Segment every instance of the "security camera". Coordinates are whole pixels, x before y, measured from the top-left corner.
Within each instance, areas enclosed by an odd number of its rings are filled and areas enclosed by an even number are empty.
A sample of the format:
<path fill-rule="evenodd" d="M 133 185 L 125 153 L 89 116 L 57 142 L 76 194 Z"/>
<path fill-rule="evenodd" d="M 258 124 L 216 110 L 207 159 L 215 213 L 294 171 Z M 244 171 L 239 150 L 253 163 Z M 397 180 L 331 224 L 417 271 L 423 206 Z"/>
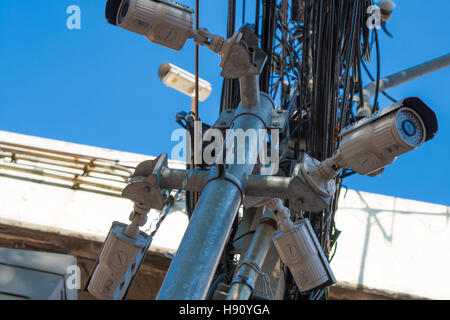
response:
<path fill-rule="evenodd" d="M 270 199 L 263 204 L 274 213 L 279 226 L 278 230 L 274 234 L 273 241 L 283 263 L 287 265 L 300 291 L 305 292 L 334 284 L 336 280 L 327 259 L 311 226 L 308 219 L 302 219 L 295 224 L 290 219 L 290 210 L 284 206 L 280 199 Z"/>
<path fill-rule="evenodd" d="M 184 45 L 187 39 L 192 38 L 193 26 L 193 10 L 190 8 L 169 0 L 108 0 L 106 5 L 105 12 L 106 20 L 111 24 L 122 28 L 145 36 L 150 41 L 167 47 L 176 50 L 180 50 Z"/>
<path fill-rule="evenodd" d="M 371 175 L 390 164 L 399 156 L 417 148 L 435 136 L 438 126 L 435 113 L 421 100 L 415 97 L 410 97 L 398 102 L 371 115 L 343 129 L 340 134 L 341 141 L 337 152 L 330 158 L 322 162 L 316 160 L 309 157 L 303 163 L 302 174 L 315 191 L 324 196 L 331 196 L 335 190 L 335 186 L 332 180 L 344 168 L 351 168 L 357 173 L 363 175 Z"/>
<path fill-rule="evenodd" d="M 151 42 L 162 45 L 175 50 L 180 50 L 184 45 L 187 39 L 193 38 L 194 42 L 198 45 L 206 46 L 211 50 L 221 55 L 222 76 L 231 79 L 239 78 L 245 75 L 256 75 L 261 72 L 267 57 L 264 51 L 258 47 L 257 37 L 252 30 L 244 26 L 227 40 L 218 35 L 212 34 L 205 28 L 193 29 L 193 9 L 169 0 L 108 0 L 105 9 L 106 20 L 111 24 L 145 36 Z"/>
<path fill-rule="evenodd" d="M 151 242 L 152 237 L 145 233 L 136 229 L 134 234 L 130 233 L 130 228 L 124 223 L 114 222 L 108 234 L 85 289 L 91 294 L 98 299 L 105 300 L 119 300 L 124 299 L 135 277 L 137 272 L 145 257 Z"/>
<path fill-rule="evenodd" d="M 195 76 L 192 74 L 172 64 L 168 63 L 165 63 L 160 66 L 159 71 L 159 77 L 162 82 L 166 85 L 191 97 L 193 97 L 195 93 Z M 212 87 L 210 83 L 203 79 L 199 79 L 199 100 L 202 101 L 206 100 L 212 91 Z"/>

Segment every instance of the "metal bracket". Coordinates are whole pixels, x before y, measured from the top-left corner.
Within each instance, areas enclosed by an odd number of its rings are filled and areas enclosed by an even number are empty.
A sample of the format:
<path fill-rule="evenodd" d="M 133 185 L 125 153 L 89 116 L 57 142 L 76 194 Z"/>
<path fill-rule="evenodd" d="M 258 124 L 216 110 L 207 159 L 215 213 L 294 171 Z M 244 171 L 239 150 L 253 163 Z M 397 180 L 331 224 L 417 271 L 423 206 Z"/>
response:
<path fill-rule="evenodd" d="M 153 208 L 158 210 L 162 210 L 168 197 L 165 191 L 161 189 L 159 185 L 161 173 L 162 169 L 168 167 L 167 153 L 163 153 L 154 160 L 148 160 L 141 163 L 137 166 L 129 184 L 123 189 L 122 194 L 125 197 L 131 200 L 140 206 L 143 207 Z"/>
<path fill-rule="evenodd" d="M 231 284 L 231 286 L 236 283 L 242 283 L 246 285 L 253 291 L 254 289 L 255 283 L 252 279 L 247 276 L 237 275 L 234 279 L 234 280 Z"/>
<path fill-rule="evenodd" d="M 203 183 L 201 187 L 202 191 L 209 182 L 219 179 L 223 179 L 228 181 L 234 184 L 239 190 L 241 194 L 241 199 L 244 199 L 244 195 L 246 190 L 246 186 L 245 181 L 241 181 L 238 179 L 233 175 L 225 171 L 221 175 L 218 171 L 216 167 L 212 167 L 210 170 L 210 173 L 208 177 Z"/>
<path fill-rule="evenodd" d="M 310 159 L 305 153 L 303 161 L 295 166 L 292 179 L 288 187 L 289 203 L 289 207 L 295 212 L 302 210 L 314 212 L 318 212 L 325 209 L 329 206 L 332 197 L 327 197 L 323 196 L 316 192 L 310 184 L 303 175 L 302 167 L 304 166 L 304 162 Z"/>
<path fill-rule="evenodd" d="M 266 53 L 258 47 L 258 40 L 253 31 L 246 27 L 243 27 L 238 31 L 229 39 L 225 40 L 225 44 L 223 45 L 220 53 L 222 57 L 220 67 L 222 68 L 221 77 L 233 79 L 239 78 L 245 75 L 253 75 L 260 74 L 266 61 L 267 57 Z"/>
<path fill-rule="evenodd" d="M 241 112 L 239 113 L 235 112 L 239 109 L 227 109 L 223 110 L 214 124 L 213 127 L 219 129 L 229 129 L 236 118 L 241 115 L 246 114 Z M 266 124 L 267 129 L 275 129 L 284 130 L 287 123 L 288 115 L 289 117 L 288 111 L 282 109 L 276 108 L 272 113 L 270 122 Z M 248 113 L 258 116 L 257 112 L 253 110 L 253 112 L 249 110 Z"/>

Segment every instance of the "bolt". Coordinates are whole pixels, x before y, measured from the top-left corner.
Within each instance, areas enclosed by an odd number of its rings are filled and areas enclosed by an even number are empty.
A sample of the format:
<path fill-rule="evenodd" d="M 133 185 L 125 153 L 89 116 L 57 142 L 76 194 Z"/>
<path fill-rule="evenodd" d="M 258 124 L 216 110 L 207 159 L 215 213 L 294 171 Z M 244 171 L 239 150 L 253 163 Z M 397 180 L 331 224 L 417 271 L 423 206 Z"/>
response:
<path fill-rule="evenodd" d="M 278 126 L 279 124 L 279 122 L 277 121 L 275 121 L 273 122 L 272 123 L 273 126 Z"/>
<path fill-rule="evenodd" d="M 281 109 L 277 109 L 277 111 L 275 111 L 279 114 L 282 114 L 283 112 L 283 110 Z"/>
<path fill-rule="evenodd" d="M 304 203 L 304 199 L 300 198 L 297 198 L 297 202 L 300 202 L 298 203 L 303 204 Z"/>
<path fill-rule="evenodd" d="M 225 125 L 226 123 L 227 122 L 223 120 L 219 123 L 222 125 Z"/>
<path fill-rule="evenodd" d="M 227 109 L 226 112 L 228 113 L 232 113 L 232 110 L 231 109 Z"/>

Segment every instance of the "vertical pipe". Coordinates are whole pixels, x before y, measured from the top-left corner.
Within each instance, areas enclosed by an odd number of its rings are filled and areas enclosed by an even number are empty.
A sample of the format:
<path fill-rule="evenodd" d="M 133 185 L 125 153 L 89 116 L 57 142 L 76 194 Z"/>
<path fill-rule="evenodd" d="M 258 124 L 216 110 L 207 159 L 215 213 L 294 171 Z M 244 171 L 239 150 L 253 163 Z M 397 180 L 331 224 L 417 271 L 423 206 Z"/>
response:
<path fill-rule="evenodd" d="M 198 135 L 199 127 L 198 129 L 199 111 L 199 98 L 198 94 L 199 90 L 199 45 L 195 42 L 195 97 L 194 120 L 195 118 L 194 125 L 194 169 L 199 164 L 198 153 L 199 143 L 198 139 Z M 195 16 L 196 20 L 195 24 L 196 32 L 198 32 L 199 26 L 199 0 L 196 0 L 196 7 Z M 194 194 L 194 201 L 193 206 L 195 209 L 198 199 L 198 194 L 196 191 Z"/>
<path fill-rule="evenodd" d="M 242 200 L 242 191 L 236 183 L 225 176 L 219 176 L 210 181 L 203 189 L 191 220 L 156 299 L 165 300 L 192 300 L 205 299 L 223 250 L 237 212 Z M 235 118 L 231 129 L 242 129 L 244 132 L 251 129 L 256 130 L 265 128 L 266 115 L 271 115 L 273 103 L 270 99 L 264 97 L 259 105 L 252 108 L 260 110 L 264 121 L 252 114 L 248 114 L 244 107 L 241 115 Z M 245 160 L 245 164 L 227 164 L 226 173 L 232 176 L 236 181 L 244 181 L 246 176 L 251 173 L 255 164 Z M 245 143 L 244 153 L 246 160 L 256 158 L 259 151 L 257 144 Z M 258 92 L 244 92 L 244 95 L 249 97 Z M 249 82 L 257 81 L 257 77 Z"/>
<path fill-rule="evenodd" d="M 196 300 L 205 299 L 216 268 L 218 264 L 234 219 L 241 202 L 240 190 L 230 181 L 222 179 L 216 179 L 207 184 L 200 195 L 199 200 L 181 243 L 167 273 L 157 297 L 158 300 Z"/>
<path fill-rule="evenodd" d="M 244 263 L 251 263 L 257 265 L 261 269 L 269 249 L 272 241 L 273 231 L 275 230 L 276 222 L 272 214 L 267 209 L 266 213 L 261 220 L 259 224 L 248 248 L 244 256 L 241 261 L 245 264 L 241 264 L 233 278 L 232 284 L 227 296 L 227 300 L 248 300 L 253 292 L 252 288 L 248 285 L 242 282 L 241 279 L 248 279 L 255 284 L 258 274 L 254 267 Z M 267 223 L 270 218 L 272 223 Z"/>
<path fill-rule="evenodd" d="M 260 97 L 259 80 L 259 76 L 255 75 L 247 75 L 239 78 L 240 84 L 241 100 L 242 104 L 242 108 L 248 109 L 255 108 L 260 105 Z"/>

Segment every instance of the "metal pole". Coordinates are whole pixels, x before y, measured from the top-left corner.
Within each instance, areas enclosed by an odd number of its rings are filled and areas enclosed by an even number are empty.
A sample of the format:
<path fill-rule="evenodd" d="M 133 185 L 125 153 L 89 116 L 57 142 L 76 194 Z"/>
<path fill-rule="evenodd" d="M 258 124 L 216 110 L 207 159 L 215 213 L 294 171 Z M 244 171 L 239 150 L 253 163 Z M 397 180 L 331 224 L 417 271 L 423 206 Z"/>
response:
<path fill-rule="evenodd" d="M 273 231 L 275 230 L 277 225 L 273 215 L 270 211 L 266 210 L 256 229 L 255 233 L 247 250 L 239 265 L 234 277 L 226 299 L 229 300 L 248 300 L 253 292 L 254 288 L 251 287 L 256 281 L 258 274 L 257 270 L 251 265 L 255 265 L 260 270 L 263 264 L 269 249 L 272 242 Z"/>
<path fill-rule="evenodd" d="M 156 299 L 163 300 L 197 300 L 205 298 L 233 223 L 235 217 L 242 200 L 242 191 L 239 185 L 244 180 L 246 175 L 251 174 L 255 163 L 246 163 L 244 164 L 227 164 L 225 173 L 220 176 L 212 178 L 203 189 L 191 220 Z M 270 98 L 262 95 L 260 105 L 255 107 L 242 104 L 240 116 L 236 117 L 232 125 L 232 129 L 241 129 L 245 131 L 249 129 L 265 129 L 265 124 L 261 119 L 269 120 L 274 105 Z M 253 159 L 259 150 L 256 144 L 245 143 L 245 159 Z M 249 77 L 239 79 L 245 88 L 246 81 L 253 82 Z M 245 113 L 248 109 L 257 112 L 260 116 Z M 259 94 L 259 92 L 244 92 L 245 95 Z M 247 100 L 254 101 L 255 97 Z"/>
<path fill-rule="evenodd" d="M 198 133 L 199 129 L 198 127 L 199 113 L 199 99 L 198 95 L 199 89 L 199 46 L 196 42 L 195 47 L 195 97 L 194 120 L 195 118 L 194 125 L 194 163 L 193 168 L 197 167 L 199 163 L 198 155 L 199 141 L 198 142 L 199 137 Z M 195 5 L 195 29 L 198 33 L 199 25 L 199 0 L 196 0 Z M 194 199 L 193 207 L 195 208 L 197 204 L 198 200 L 198 193 L 194 193 Z"/>
<path fill-rule="evenodd" d="M 446 67 L 450 65 L 450 53 L 442 56 L 396 73 L 384 78 L 379 81 L 379 92 L 387 90 L 391 88 L 433 72 Z M 374 81 L 363 88 L 364 103 L 364 107 L 357 110 L 358 116 L 363 117 L 371 114 L 370 102 L 370 98 L 375 95 L 376 89 L 377 81 Z"/>

